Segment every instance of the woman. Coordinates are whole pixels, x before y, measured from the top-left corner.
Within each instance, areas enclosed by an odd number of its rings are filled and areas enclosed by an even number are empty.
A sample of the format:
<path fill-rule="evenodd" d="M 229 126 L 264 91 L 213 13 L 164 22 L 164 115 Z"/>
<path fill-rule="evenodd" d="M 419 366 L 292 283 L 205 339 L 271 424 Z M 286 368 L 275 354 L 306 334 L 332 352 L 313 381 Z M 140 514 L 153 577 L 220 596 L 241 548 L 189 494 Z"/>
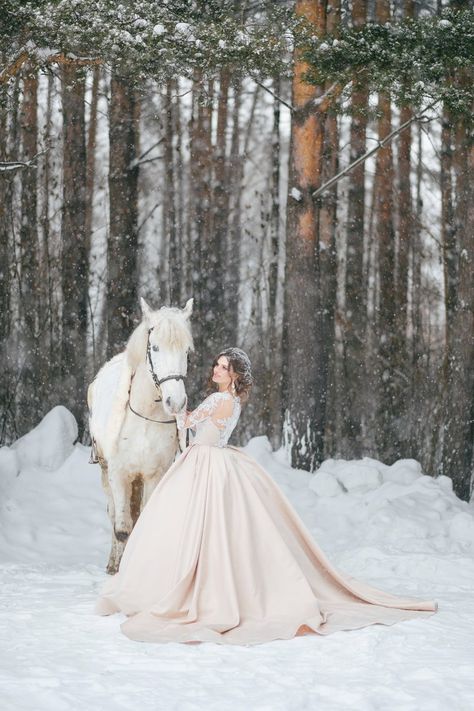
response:
<path fill-rule="evenodd" d="M 233 644 L 255 644 L 315 632 L 321 634 L 358 628 L 377 623 L 389 624 L 433 613 L 438 608 L 435 602 L 397 597 L 370 587 L 338 572 L 325 557 L 282 492 L 259 464 L 241 450 L 227 444 L 241 412 L 241 402 L 247 399 L 252 383 L 250 362 L 247 355 L 236 347 L 221 352 L 213 362 L 209 383 L 214 390 L 194 411 L 177 415 L 179 429 L 192 428 L 196 433 L 195 438 L 169 469 L 153 493 L 133 529 L 124 552 L 118 573 L 106 583 L 96 606 L 96 613 L 106 615 L 121 611 L 129 617 L 120 627 L 130 639 L 151 642 L 192 642 L 205 641 Z"/>

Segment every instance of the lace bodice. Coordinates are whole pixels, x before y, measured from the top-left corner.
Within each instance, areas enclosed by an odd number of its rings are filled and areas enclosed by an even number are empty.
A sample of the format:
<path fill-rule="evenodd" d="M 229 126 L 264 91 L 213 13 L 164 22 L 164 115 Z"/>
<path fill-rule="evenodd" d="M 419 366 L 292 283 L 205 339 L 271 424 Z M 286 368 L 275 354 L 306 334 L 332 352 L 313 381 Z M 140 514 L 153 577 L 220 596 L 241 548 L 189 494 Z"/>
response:
<path fill-rule="evenodd" d="M 226 446 L 230 436 L 236 425 L 241 411 L 240 397 L 233 396 L 228 392 L 215 392 L 210 395 L 193 411 L 187 417 L 185 413 L 179 413 L 176 417 L 178 429 L 192 428 L 196 433 L 192 443 L 208 444 L 222 447 Z"/>

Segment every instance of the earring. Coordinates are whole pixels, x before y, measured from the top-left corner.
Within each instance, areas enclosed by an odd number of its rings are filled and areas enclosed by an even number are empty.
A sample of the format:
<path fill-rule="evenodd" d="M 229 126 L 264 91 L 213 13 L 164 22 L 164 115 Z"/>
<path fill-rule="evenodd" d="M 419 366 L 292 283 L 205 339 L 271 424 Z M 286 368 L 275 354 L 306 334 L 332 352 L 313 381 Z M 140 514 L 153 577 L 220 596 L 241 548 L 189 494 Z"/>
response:
<path fill-rule="evenodd" d="M 232 381 L 231 390 L 233 395 L 235 395 L 236 391 L 235 381 L 233 379 Z"/>

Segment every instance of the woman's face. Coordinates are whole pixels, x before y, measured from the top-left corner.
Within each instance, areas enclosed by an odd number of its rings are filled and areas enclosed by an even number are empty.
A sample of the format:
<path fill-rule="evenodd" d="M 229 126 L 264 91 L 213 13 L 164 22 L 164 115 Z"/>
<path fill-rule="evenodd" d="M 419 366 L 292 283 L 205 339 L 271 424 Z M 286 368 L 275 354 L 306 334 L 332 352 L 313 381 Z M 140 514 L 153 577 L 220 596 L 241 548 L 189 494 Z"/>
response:
<path fill-rule="evenodd" d="M 230 386 L 232 379 L 230 370 L 231 368 L 228 358 L 224 356 L 220 356 L 216 364 L 214 365 L 213 370 L 212 380 L 220 386 L 220 390 Z"/>

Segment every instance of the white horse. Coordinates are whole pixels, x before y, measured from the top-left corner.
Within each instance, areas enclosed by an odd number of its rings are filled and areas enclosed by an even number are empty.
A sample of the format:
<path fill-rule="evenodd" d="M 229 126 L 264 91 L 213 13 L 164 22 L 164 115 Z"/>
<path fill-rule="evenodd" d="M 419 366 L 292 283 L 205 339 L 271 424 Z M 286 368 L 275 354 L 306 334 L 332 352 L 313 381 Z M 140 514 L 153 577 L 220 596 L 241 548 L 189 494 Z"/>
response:
<path fill-rule="evenodd" d="M 153 312 L 145 301 L 141 298 L 142 321 L 132 334 L 124 351 L 113 358 L 104 365 L 88 388 L 88 403 L 90 414 L 90 429 L 95 457 L 90 461 L 99 461 L 102 472 L 102 482 L 108 498 L 108 512 L 112 526 L 112 545 L 106 572 L 113 573 L 117 571 L 126 542 L 139 515 L 150 495 L 175 458 L 178 446 L 178 436 L 175 415 L 185 407 L 187 398 L 183 381 L 187 373 L 187 356 L 193 345 L 190 323 L 193 299 L 188 300 L 184 309 L 167 306 Z"/>

